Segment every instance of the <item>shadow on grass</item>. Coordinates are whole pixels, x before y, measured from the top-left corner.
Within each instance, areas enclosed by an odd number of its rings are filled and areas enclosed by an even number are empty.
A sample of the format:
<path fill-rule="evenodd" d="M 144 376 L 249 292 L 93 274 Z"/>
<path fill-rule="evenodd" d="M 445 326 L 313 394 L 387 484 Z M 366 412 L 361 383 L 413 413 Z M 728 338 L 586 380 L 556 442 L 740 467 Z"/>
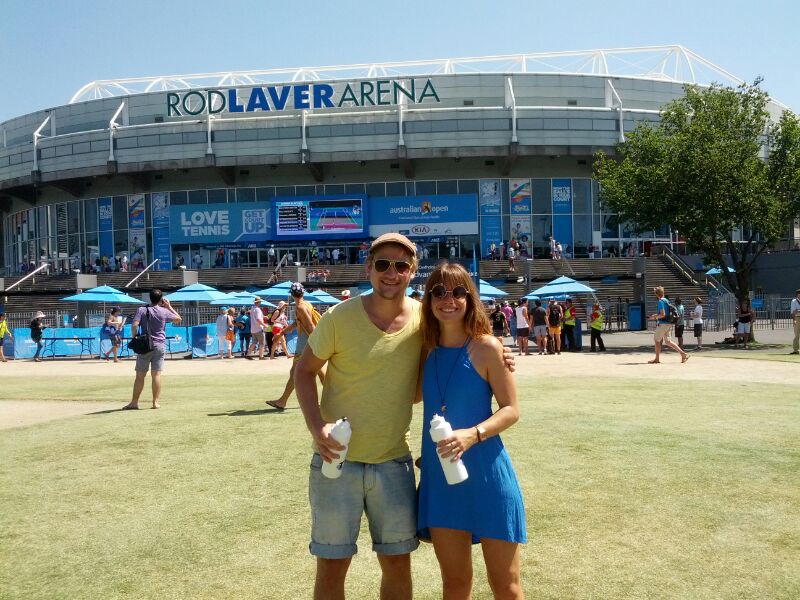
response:
<path fill-rule="evenodd" d="M 292 409 L 286 409 L 282 411 L 272 408 L 263 408 L 265 409 L 249 410 L 237 410 L 218 413 L 210 413 L 206 416 L 218 417 L 216 416 L 255 416 L 267 414 L 279 414 Z"/>

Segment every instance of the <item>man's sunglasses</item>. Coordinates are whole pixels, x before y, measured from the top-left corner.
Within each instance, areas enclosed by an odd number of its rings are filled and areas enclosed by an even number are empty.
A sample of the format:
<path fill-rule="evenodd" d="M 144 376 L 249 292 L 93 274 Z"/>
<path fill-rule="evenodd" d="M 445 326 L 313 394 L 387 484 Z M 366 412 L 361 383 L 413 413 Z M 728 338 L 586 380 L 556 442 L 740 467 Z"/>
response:
<path fill-rule="evenodd" d="M 445 299 L 450 293 L 454 299 L 464 299 L 468 294 L 467 289 L 463 286 L 457 286 L 452 289 L 454 290 L 449 290 L 442 284 L 435 284 L 430 291 L 430 293 L 433 297 L 439 299 Z"/>
<path fill-rule="evenodd" d="M 398 274 L 407 274 L 411 269 L 412 264 L 407 261 L 401 260 L 378 259 L 374 261 L 374 267 L 377 272 L 382 273 L 388 270 L 393 265 Z"/>

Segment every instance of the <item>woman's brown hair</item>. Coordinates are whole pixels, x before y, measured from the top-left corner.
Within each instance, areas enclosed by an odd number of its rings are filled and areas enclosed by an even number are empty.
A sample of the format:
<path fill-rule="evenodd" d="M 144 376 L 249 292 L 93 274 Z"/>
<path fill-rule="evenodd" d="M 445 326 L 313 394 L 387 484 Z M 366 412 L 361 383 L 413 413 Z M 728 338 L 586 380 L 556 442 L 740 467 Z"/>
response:
<path fill-rule="evenodd" d="M 438 345 L 440 333 L 439 322 L 433 314 L 431 306 L 432 300 L 431 290 L 435 285 L 442 284 L 450 291 L 459 285 L 465 287 L 467 291 L 464 325 L 467 334 L 471 337 L 476 338 L 490 334 L 490 325 L 480 300 L 478 292 L 473 281 L 464 267 L 457 263 L 452 263 L 448 261 L 442 261 L 436 265 L 427 281 L 422 302 L 422 316 L 421 329 L 423 337 L 423 344 L 425 348 L 432 348 Z"/>

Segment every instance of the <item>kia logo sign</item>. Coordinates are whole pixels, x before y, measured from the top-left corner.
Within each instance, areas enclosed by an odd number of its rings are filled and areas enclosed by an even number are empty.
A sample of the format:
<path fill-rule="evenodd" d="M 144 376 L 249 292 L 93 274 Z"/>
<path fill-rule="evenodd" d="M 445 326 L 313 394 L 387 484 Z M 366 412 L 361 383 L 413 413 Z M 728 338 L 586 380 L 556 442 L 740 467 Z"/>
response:
<path fill-rule="evenodd" d="M 430 227 L 429 227 L 425 225 L 417 225 L 413 227 L 410 230 L 412 234 L 418 234 L 416 235 L 426 234 L 430 232 L 431 231 Z"/>

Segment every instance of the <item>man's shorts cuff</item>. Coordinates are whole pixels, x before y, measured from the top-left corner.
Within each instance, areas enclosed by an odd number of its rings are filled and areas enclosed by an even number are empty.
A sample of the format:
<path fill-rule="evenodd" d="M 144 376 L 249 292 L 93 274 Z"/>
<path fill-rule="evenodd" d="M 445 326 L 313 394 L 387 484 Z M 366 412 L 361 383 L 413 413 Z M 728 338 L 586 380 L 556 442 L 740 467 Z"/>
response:
<path fill-rule="evenodd" d="M 377 554 L 390 556 L 408 554 L 417 549 L 420 543 L 417 537 L 415 537 L 404 541 L 382 544 L 373 544 L 372 548 Z"/>
<path fill-rule="evenodd" d="M 314 556 L 325 559 L 343 559 L 353 557 L 357 552 L 357 545 L 353 544 L 334 545 L 322 544 L 311 542 L 309 545 L 309 551 Z"/>

